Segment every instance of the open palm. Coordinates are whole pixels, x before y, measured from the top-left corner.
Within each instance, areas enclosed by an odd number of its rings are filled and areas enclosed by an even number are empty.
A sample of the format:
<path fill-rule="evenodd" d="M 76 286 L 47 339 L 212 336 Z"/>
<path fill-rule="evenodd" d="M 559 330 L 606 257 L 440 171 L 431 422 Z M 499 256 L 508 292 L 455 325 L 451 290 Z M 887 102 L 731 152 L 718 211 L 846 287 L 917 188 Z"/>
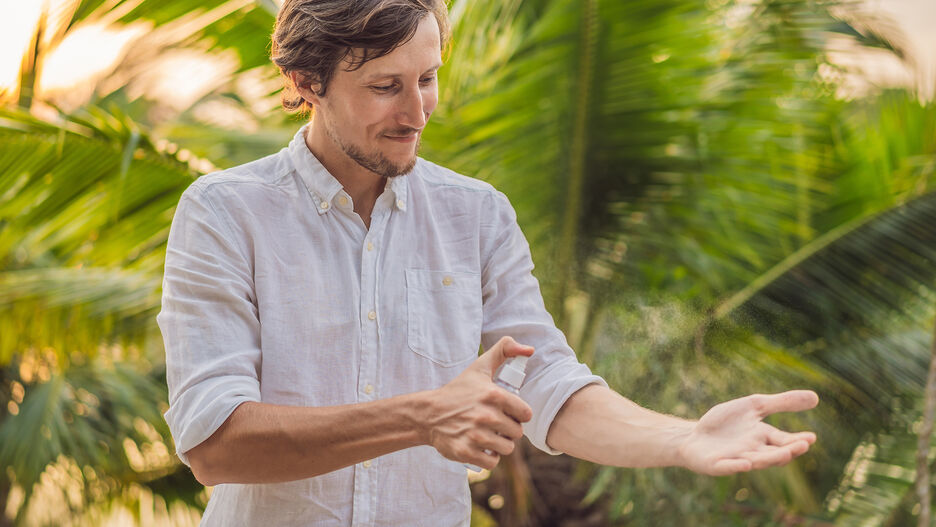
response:
<path fill-rule="evenodd" d="M 679 449 L 685 466 L 696 472 L 712 475 L 724 475 L 786 464 L 791 460 L 807 451 L 816 438 L 813 432 L 788 433 L 763 422 L 764 418 L 774 413 L 806 410 L 815 407 L 818 403 L 817 393 L 807 390 L 795 390 L 771 395 L 755 394 L 716 405 L 703 415 Z"/>

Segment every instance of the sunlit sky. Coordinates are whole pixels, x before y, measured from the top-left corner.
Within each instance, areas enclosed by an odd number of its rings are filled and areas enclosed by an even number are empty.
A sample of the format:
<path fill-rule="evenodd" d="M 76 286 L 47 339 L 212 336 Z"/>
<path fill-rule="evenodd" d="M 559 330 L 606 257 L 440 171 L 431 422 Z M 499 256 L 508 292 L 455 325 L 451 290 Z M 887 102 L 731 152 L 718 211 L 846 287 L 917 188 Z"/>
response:
<path fill-rule="evenodd" d="M 862 66 L 873 77 L 882 78 L 886 84 L 886 77 L 904 78 L 906 82 L 914 85 L 923 97 L 931 100 L 936 94 L 936 0 L 862 0 L 862 4 L 868 13 L 882 15 L 890 19 L 905 39 L 904 44 L 915 62 L 914 72 L 898 71 L 893 63 L 888 61 L 863 60 Z"/>
<path fill-rule="evenodd" d="M 47 56 L 42 68 L 38 91 L 45 95 L 58 95 L 68 98 L 72 91 L 80 101 L 90 94 L 94 80 L 111 71 L 135 40 L 151 30 L 152 24 L 144 22 L 116 27 L 104 21 L 99 23 L 82 23 L 69 33 L 67 38 Z M 221 56 L 209 56 L 198 51 L 174 50 L 161 55 L 161 61 L 139 75 L 149 95 L 171 106 L 185 107 L 203 94 L 204 83 L 212 83 L 217 77 L 211 72 L 231 68 L 230 61 Z M 0 0 L 0 77 L 0 93 L 14 89 L 17 84 L 23 55 L 29 45 L 43 6 L 49 5 L 49 27 L 56 27 L 55 16 L 74 0 Z M 227 13 L 248 4 L 251 0 L 228 1 Z M 146 0 L 134 0 L 130 3 L 135 3 Z"/>
<path fill-rule="evenodd" d="M 859 57 L 840 57 L 844 65 L 857 66 L 866 71 L 871 78 L 883 84 L 914 84 L 926 98 L 932 98 L 936 82 L 936 0 L 862 0 L 865 12 L 890 17 L 906 39 L 906 46 L 917 61 L 913 73 L 909 73 L 898 64 L 870 54 Z M 75 91 L 80 98 L 82 90 L 90 90 L 93 79 L 110 71 L 135 38 L 149 29 L 145 23 L 118 29 L 109 28 L 102 24 L 87 24 L 73 31 L 67 40 L 47 58 L 42 73 L 39 90 L 46 94 L 59 94 Z M 50 5 L 52 24 L 57 10 L 70 0 L 0 0 L 0 92 L 11 92 L 17 84 L 22 57 L 28 45 L 43 5 Z M 184 104 L 188 99 L 197 97 L 202 88 L 193 79 L 210 79 L 212 75 L 204 75 L 206 68 L 218 68 L 217 60 L 194 53 L 181 54 L 149 75 L 151 96 L 158 97 L 161 92 L 172 94 L 176 104 Z M 192 76 L 193 70 L 202 74 Z"/>

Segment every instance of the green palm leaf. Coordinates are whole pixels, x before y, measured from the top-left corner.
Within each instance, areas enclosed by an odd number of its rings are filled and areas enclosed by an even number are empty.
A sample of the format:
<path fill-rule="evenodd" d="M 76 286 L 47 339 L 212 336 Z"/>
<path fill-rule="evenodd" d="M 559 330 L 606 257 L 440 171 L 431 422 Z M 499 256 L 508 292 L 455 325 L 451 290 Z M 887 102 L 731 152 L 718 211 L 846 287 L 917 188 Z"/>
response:
<path fill-rule="evenodd" d="M 103 340 L 135 337 L 138 342 L 153 330 L 152 316 L 158 307 L 158 295 L 165 242 L 177 199 L 196 173 L 170 155 L 157 151 L 148 138 L 131 122 L 95 109 L 58 127 L 13 111 L 3 110 L 0 131 L 0 221 L 0 300 L 4 330 L 0 355 L 4 362 L 25 348 L 52 345 L 61 353 L 92 353 Z"/>
<path fill-rule="evenodd" d="M 73 479 L 82 487 L 82 503 L 117 496 L 133 482 L 169 498 L 193 504 L 200 487 L 190 476 L 179 477 L 180 463 L 172 455 L 171 439 L 161 415 L 167 399 L 163 368 L 151 366 L 162 361 L 154 323 L 159 304 L 162 265 L 170 221 L 179 196 L 198 173 L 173 156 L 158 150 L 138 125 L 124 116 L 89 107 L 82 115 L 68 117 L 60 124 L 47 123 L 15 110 L 0 110 L 0 294 L 0 403 L 0 463 L 10 470 L 1 476 L 13 478 L 0 485 L 5 494 L 13 483 L 27 496 L 18 513 L 20 520 L 27 515 L 34 486 L 49 467 L 67 462 L 79 468 Z"/>
<path fill-rule="evenodd" d="M 455 35 L 457 44 L 471 48 L 464 56 L 488 66 L 481 72 L 455 54 L 446 68 L 476 75 L 445 73 L 455 81 L 455 103 L 440 108 L 425 138 L 431 156 L 454 168 L 489 180 L 510 196 L 533 249 L 537 272 L 555 314 L 570 306 L 569 298 L 585 297 L 584 323 L 570 312 L 556 318 L 585 359 L 597 361 L 599 371 L 613 378 L 615 369 L 642 369 L 630 352 L 634 341 L 602 337 L 601 305 L 622 301 L 631 309 L 659 298 L 674 299 L 693 313 L 716 309 L 720 299 L 742 299 L 818 252 L 828 255 L 848 245 L 839 238 L 869 221 L 882 229 L 889 222 L 876 216 L 925 192 L 930 184 L 933 126 L 926 110 L 903 96 L 855 111 L 831 97 L 835 88 L 818 75 L 829 32 L 843 32 L 843 25 L 822 6 L 800 1 L 716 2 L 709 12 L 687 2 L 554 2 L 506 4 L 514 18 L 486 18 L 457 2 L 453 10 L 479 26 Z M 657 408 L 661 401 L 696 401 L 701 411 L 720 396 L 749 392 L 750 382 L 721 382 L 729 356 L 735 372 L 754 371 L 758 390 L 799 382 L 841 393 L 841 402 L 853 409 L 869 399 L 869 384 L 852 384 L 869 365 L 862 351 L 851 352 L 841 340 L 826 357 L 841 356 L 841 362 L 816 360 L 805 342 L 775 341 L 774 319 L 753 325 L 744 318 L 727 321 L 709 335 L 707 354 L 693 360 L 694 325 L 682 319 L 673 339 L 651 346 L 647 376 L 662 381 L 642 389 L 623 383 L 623 390 Z M 822 495 L 839 476 L 836 466 L 778 478 L 759 475 L 758 491 L 778 500 L 794 500 L 799 510 L 820 514 L 814 495 Z M 901 352 L 891 354 L 893 381 L 920 369 L 920 357 L 903 353 L 921 338 L 915 318 L 896 322 L 875 290 L 867 295 L 881 308 L 866 317 L 893 330 L 864 345 L 872 348 L 900 342 Z M 622 511 L 631 497 L 675 499 L 693 488 L 708 496 L 675 514 L 718 514 L 698 505 L 711 497 L 712 486 L 679 476 L 656 477 L 652 492 L 632 481 L 607 487 Z M 829 300 L 846 304 L 861 279 L 847 284 L 827 281 Z M 844 461 L 858 437 L 852 434 L 828 443 L 830 459 Z M 864 276 L 883 261 L 870 258 L 835 270 Z M 923 284 L 929 272 L 897 277 L 906 268 L 894 268 L 892 280 Z M 848 426 L 890 415 L 879 407 Z M 828 331 L 855 332 L 848 319 Z M 666 390 L 675 370 L 686 380 Z M 648 512 L 661 513 L 634 501 L 630 510 Z M 891 256 L 883 243 L 873 257 Z M 782 372 L 786 383 L 766 381 Z M 757 514 L 770 516 L 770 501 Z M 495 8 L 478 1 L 478 11 Z"/>
<path fill-rule="evenodd" d="M 200 2 L 195 6 L 183 0 L 150 0 L 143 2 L 124 0 L 109 3 L 102 0 L 76 0 L 72 17 L 64 26 L 66 33 L 82 23 L 105 20 L 111 23 L 126 24 L 141 21 L 150 21 L 174 46 L 188 46 L 200 41 L 208 43 L 210 49 L 231 49 L 237 53 L 240 59 L 242 71 L 261 65 L 269 65 L 269 60 L 266 51 L 275 16 L 278 9 L 273 0 L 208 0 Z"/>
<path fill-rule="evenodd" d="M 18 375 L 6 381 L 18 384 L 22 392 L 16 415 L 5 414 L 0 422 L 0 465 L 8 468 L 5 476 L 24 491 L 25 499 L 19 507 L 18 520 L 26 517 L 33 488 L 47 468 L 66 459 L 79 469 L 70 478 L 84 489 L 82 496 L 86 504 L 95 495 L 100 499 L 118 494 L 126 486 L 134 482 L 159 488 L 160 480 L 178 472 L 180 465 L 172 455 L 170 434 L 160 415 L 166 404 L 157 405 L 154 401 L 165 401 L 167 397 L 162 367 L 143 373 L 126 364 L 104 365 L 97 363 L 71 367 L 61 373 L 53 373 L 47 378 L 39 378 L 44 368 L 48 368 L 47 357 L 25 355 L 20 359 L 18 371 L 27 374 L 25 379 Z M 193 504 L 200 485 L 190 483 L 179 485 L 169 497 Z M 4 390 L 3 402 L 6 408 L 10 402 L 10 393 Z"/>

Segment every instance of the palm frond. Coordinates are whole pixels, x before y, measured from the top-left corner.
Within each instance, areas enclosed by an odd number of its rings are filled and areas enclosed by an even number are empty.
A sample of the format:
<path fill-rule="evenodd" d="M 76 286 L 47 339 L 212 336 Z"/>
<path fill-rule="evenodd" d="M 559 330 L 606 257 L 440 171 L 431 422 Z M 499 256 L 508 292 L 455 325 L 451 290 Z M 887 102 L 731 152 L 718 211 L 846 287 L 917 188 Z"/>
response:
<path fill-rule="evenodd" d="M 790 273 L 814 253 L 832 255 L 847 245 L 842 236 L 861 225 L 886 226 L 878 216 L 927 192 L 932 152 L 930 109 L 909 104 L 909 97 L 857 112 L 831 97 L 834 91 L 818 74 L 829 34 L 842 26 L 823 3 L 769 0 L 752 4 L 727 2 L 706 12 L 684 2 L 604 2 L 599 6 L 599 69 L 589 91 L 586 178 L 580 204 L 568 190 L 571 176 L 579 84 L 582 50 L 587 40 L 586 3 L 541 2 L 539 11 L 492 23 L 496 45 L 471 51 L 499 67 L 477 78 L 478 92 L 460 89 L 457 106 L 441 108 L 425 139 L 433 157 L 457 169 L 490 180 L 512 199 L 533 250 L 545 292 L 581 289 L 597 304 L 601 296 L 673 297 L 697 314 L 738 292 L 746 294 Z M 729 387 L 712 388 L 726 372 L 750 371 L 760 390 L 806 384 L 828 394 L 827 429 L 818 420 L 808 424 L 826 438 L 831 427 L 859 427 L 891 414 L 877 387 L 892 389 L 918 371 L 919 317 L 928 316 L 920 293 L 908 319 L 885 309 L 868 313 L 867 319 L 891 330 L 871 336 L 847 319 L 833 320 L 839 339 L 817 354 L 817 340 L 778 340 L 773 318 L 754 325 L 749 318 L 731 318 L 708 334 L 706 355 L 693 359 L 694 324 L 683 322 L 669 344 L 652 346 L 646 361 L 659 372 L 641 370 L 642 361 L 628 356 L 633 340 L 597 338 L 594 355 L 599 370 L 613 379 L 615 368 L 642 371 L 625 384 L 629 395 L 667 401 L 718 402 L 716 395 L 741 395 L 753 381 L 740 379 Z M 838 476 L 837 468 L 815 468 L 750 482 L 764 498 L 763 518 L 778 500 L 820 515 L 814 496 L 823 494 Z M 890 255 L 885 241 L 880 251 L 860 262 L 841 259 L 835 271 L 859 277 L 849 284 L 826 281 L 831 300 L 844 303 Z M 687 488 L 701 488 L 698 504 L 711 503 L 713 487 L 654 472 L 655 483 L 640 481 L 642 493 L 650 486 L 671 508 Z M 625 490 L 636 482 L 616 481 L 606 487 L 623 510 L 661 514 Z M 855 429 L 818 451 L 838 463 L 854 447 Z M 882 357 L 891 346 L 890 372 L 861 384 L 857 376 L 873 367 L 866 357 Z M 573 248 L 559 243 L 563 226 L 576 232 Z M 848 422 L 837 411 L 863 409 L 861 417 Z M 926 273 L 917 269 L 916 276 L 893 278 L 923 284 Z M 905 169 L 882 171 L 880 156 Z M 884 126 L 875 140 L 872 115 L 879 115 Z M 881 309 L 893 307 L 873 294 L 868 295 Z M 904 244 L 931 242 L 913 234 Z M 688 504 L 681 514 L 704 512 Z M 641 381 L 657 378 L 661 382 L 644 387 Z M 606 349 L 619 354 L 611 360 L 601 352 Z M 572 221 L 563 214 L 579 208 Z M 673 371 L 682 381 L 671 387 Z M 733 368 L 716 366 L 731 359 Z M 457 55 L 448 67 L 458 69 Z"/>
<path fill-rule="evenodd" d="M 232 49 L 239 55 L 241 71 L 269 63 L 266 47 L 278 7 L 270 0 L 206 0 L 195 6 L 183 0 L 149 0 L 145 2 L 130 0 L 119 0 L 115 2 L 106 2 L 102 0 L 80 0 L 71 19 L 65 27 L 70 31 L 82 23 L 106 21 L 110 23 L 126 24 L 142 21 L 149 22 L 174 36 L 168 39 L 176 46 L 187 46 L 202 40 L 210 45 L 208 49 Z"/>
<path fill-rule="evenodd" d="M 848 526 L 873 525 L 891 526 L 906 525 L 914 521 L 911 514 L 917 441 L 911 416 L 915 413 L 905 411 L 897 414 L 885 429 L 875 434 L 868 434 L 855 448 L 842 474 L 842 479 L 826 500 L 826 508 L 835 521 L 835 525 Z"/>
<path fill-rule="evenodd" d="M 0 354 L 4 361 L 23 349 L 54 344 L 61 354 L 77 351 L 93 353 L 102 340 L 131 329 L 124 336 L 146 334 L 147 319 L 158 305 L 158 293 L 165 243 L 176 201 L 197 172 L 171 155 L 158 151 L 134 123 L 95 108 L 58 126 L 13 110 L 0 111 L 0 225 L 0 281 L 4 284 L 0 309 L 4 327 L 18 329 L 4 332 Z"/>
<path fill-rule="evenodd" d="M 178 471 L 181 465 L 172 455 L 171 437 L 160 413 L 165 409 L 167 397 L 162 367 L 141 373 L 136 367 L 121 363 L 109 364 L 97 361 L 57 371 L 53 358 L 34 354 L 20 355 L 16 369 L 7 369 L 3 395 L 11 393 L 5 387 L 17 382 L 21 391 L 15 414 L 5 413 L 0 424 L 0 464 L 7 468 L 13 482 L 23 490 L 26 497 L 19 510 L 20 518 L 28 509 L 32 490 L 48 467 L 65 459 L 71 460 L 78 468 L 77 480 L 82 486 L 84 499 L 89 500 L 92 495 L 105 496 L 119 492 L 123 485 L 136 481 L 153 483 Z M 4 400 L 4 409 L 10 408 L 8 396 Z M 179 499 L 184 499 L 185 494 L 180 492 Z"/>

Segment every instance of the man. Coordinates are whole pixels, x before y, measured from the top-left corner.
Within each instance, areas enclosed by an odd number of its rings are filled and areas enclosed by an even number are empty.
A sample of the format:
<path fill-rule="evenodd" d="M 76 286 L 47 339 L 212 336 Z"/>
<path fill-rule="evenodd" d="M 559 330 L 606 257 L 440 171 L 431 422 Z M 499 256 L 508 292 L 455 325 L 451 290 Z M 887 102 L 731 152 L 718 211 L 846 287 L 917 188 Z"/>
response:
<path fill-rule="evenodd" d="M 180 456 L 203 484 L 216 485 L 203 520 L 205 525 L 468 525 L 470 502 L 464 462 L 491 469 L 523 433 L 539 448 L 616 466 L 681 466 L 713 476 L 779 465 L 807 451 L 815 435 L 780 431 L 760 421 L 773 412 L 805 410 L 818 402 L 810 391 L 751 396 L 719 405 L 694 422 L 646 411 L 613 391 L 576 359 L 544 308 L 525 241 L 507 199 L 485 183 L 461 176 L 416 157 L 420 136 L 437 102 L 437 74 L 449 29 L 442 0 L 286 0 L 273 35 L 272 58 L 288 79 L 285 107 L 315 112 L 288 147 L 270 157 L 198 179 L 181 198 L 169 240 L 160 324 L 166 344 L 171 406 L 166 415 Z M 531 356 L 520 398 L 494 386 L 491 375 L 507 357 Z"/>

